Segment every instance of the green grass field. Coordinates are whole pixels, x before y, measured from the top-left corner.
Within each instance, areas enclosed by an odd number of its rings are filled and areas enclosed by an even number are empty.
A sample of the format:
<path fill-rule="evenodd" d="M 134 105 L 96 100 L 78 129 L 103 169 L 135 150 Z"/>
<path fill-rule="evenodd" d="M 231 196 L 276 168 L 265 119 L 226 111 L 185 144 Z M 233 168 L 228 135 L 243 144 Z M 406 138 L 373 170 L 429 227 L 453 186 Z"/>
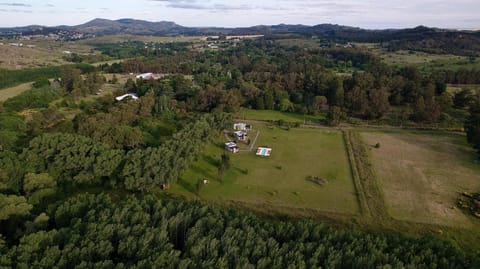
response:
<path fill-rule="evenodd" d="M 466 142 L 464 136 L 404 133 L 364 132 L 362 135 L 364 142 L 371 146 L 380 143 L 381 147 L 377 149 L 370 146 L 371 154 L 376 172 L 379 185 L 383 192 L 384 199 L 388 209 L 388 213 L 395 219 L 416 222 L 466 228 L 472 227 L 476 221 L 468 217 L 455 206 L 458 195 L 462 192 L 472 192 L 480 190 L 480 165 L 474 162 L 476 154 Z"/>
<path fill-rule="evenodd" d="M 240 111 L 235 114 L 235 117 L 239 119 L 250 120 L 269 121 L 273 121 L 282 120 L 286 122 L 300 123 L 302 124 L 306 123 L 307 124 L 318 123 L 325 120 L 325 112 L 317 115 L 306 115 L 295 113 L 283 112 L 271 110 L 258 110 L 243 108 L 241 108 Z"/>
<path fill-rule="evenodd" d="M 225 172 L 222 178 L 218 175 L 217 164 L 223 151 L 221 145 L 210 146 L 198 162 L 194 164 L 184 176 L 182 182 L 173 186 L 170 191 L 175 194 L 193 197 L 197 180 L 204 178 L 210 180 L 210 184 L 203 186 L 199 194 L 201 198 L 215 202 L 230 201 L 235 201 L 274 206 L 297 208 L 305 208 L 338 213 L 355 214 L 360 213 L 346 151 L 341 132 L 306 129 L 292 129 L 288 131 L 277 127 L 260 125 L 253 127 L 261 133 L 255 146 L 267 146 L 273 149 L 271 157 L 257 157 L 254 152 L 242 152 L 235 154 L 231 154 L 231 168 Z M 322 186 L 307 180 L 307 176 L 315 176 L 325 179 L 329 182 Z"/>

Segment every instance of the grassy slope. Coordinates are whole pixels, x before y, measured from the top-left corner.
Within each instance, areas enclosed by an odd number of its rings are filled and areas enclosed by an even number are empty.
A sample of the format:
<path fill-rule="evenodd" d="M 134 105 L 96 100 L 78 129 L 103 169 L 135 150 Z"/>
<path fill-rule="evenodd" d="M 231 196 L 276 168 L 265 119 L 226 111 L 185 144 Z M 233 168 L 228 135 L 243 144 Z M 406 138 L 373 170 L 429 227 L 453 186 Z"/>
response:
<path fill-rule="evenodd" d="M 184 176 L 184 181 L 172 188 L 172 193 L 191 196 L 195 190 L 195 183 L 197 179 L 202 178 L 210 179 L 211 183 L 203 187 L 200 193 L 200 197 L 207 200 L 216 201 L 232 200 L 244 202 L 289 207 L 315 209 L 329 212 L 350 213 L 359 213 L 359 209 L 341 131 L 325 131 L 306 129 L 292 129 L 288 131 L 277 127 L 257 126 L 261 133 L 256 145 L 265 145 L 273 148 L 272 156 L 268 158 L 257 157 L 253 152 L 242 152 L 231 156 L 231 167 L 220 181 L 216 166 L 222 151 L 221 146 L 210 147 L 205 154 Z M 317 176 L 328 180 L 328 184 L 321 186 L 306 180 L 309 175 Z"/>

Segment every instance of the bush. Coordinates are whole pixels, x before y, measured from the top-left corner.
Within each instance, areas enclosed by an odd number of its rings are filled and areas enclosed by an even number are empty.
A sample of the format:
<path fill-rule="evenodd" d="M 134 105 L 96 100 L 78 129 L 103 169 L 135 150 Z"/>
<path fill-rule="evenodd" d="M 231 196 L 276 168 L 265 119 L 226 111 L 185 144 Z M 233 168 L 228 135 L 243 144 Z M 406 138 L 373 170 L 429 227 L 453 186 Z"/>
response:
<path fill-rule="evenodd" d="M 40 78 L 38 79 L 34 82 L 32 86 L 35 88 L 39 88 L 47 86 L 50 86 L 50 83 L 48 79 L 46 78 Z"/>

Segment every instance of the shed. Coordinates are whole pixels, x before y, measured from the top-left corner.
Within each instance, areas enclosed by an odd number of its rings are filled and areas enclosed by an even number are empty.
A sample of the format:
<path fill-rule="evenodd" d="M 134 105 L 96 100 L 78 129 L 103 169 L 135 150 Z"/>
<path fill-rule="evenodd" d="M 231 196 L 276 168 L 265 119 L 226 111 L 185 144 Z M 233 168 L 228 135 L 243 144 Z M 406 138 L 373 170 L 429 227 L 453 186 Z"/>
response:
<path fill-rule="evenodd" d="M 236 143 L 232 141 L 225 143 L 225 149 L 233 153 L 237 153 L 239 150 L 239 149 Z"/>
<path fill-rule="evenodd" d="M 252 126 L 250 124 L 244 123 L 235 123 L 233 127 L 234 130 L 241 131 L 248 131 L 252 129 Z"/>

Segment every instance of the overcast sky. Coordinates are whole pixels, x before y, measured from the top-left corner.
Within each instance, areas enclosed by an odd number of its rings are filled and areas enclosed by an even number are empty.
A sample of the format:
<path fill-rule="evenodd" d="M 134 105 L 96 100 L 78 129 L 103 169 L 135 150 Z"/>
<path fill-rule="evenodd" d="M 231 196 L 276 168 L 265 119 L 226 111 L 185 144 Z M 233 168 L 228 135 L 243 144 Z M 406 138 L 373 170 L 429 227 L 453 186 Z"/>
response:
<path fill-rule="evenodd" d="M 132 18 L 153 21 L 172 21 L 185 26 L 222 26 L 226 27 L 281 24 L 279 23 L 312 25 L 324 23 L 330 23 L 374 29 L 413 27 L 419 25 L 447 28 L 480 29 L 480 0 L 276 0 L 228 0 L 224 1 L 216 0 L 85 0 L 78 1 L 44 0 L 18 0 L 8 1 L 0 0 L 0 27 L 21 26 L 36 24 L 52 26 L 57 25 L 77 25 L 96 18 L 118 19 L 123 18 Z"/>

